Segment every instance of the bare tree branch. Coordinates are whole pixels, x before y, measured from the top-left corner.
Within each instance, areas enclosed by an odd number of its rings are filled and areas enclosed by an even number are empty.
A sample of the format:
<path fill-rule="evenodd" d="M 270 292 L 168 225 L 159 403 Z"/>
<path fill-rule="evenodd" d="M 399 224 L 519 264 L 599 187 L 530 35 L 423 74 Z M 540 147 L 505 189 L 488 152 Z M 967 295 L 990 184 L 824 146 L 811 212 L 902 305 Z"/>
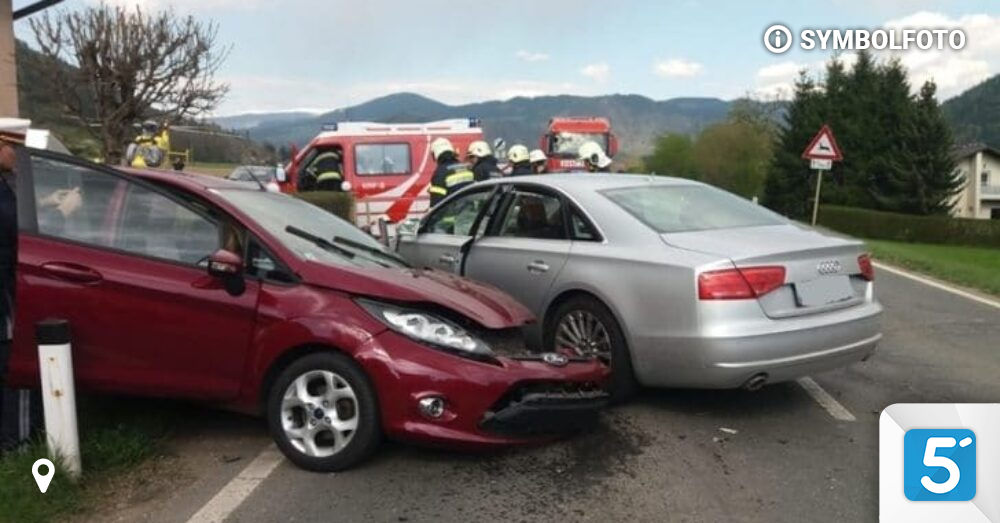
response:
<path fill-rule="evenodd" d="M 72 12 L 45 13 L 29 21 L 39 48 L 46 59 L 46 69 L 66 106 L 65 110 L 79 118 L 100 141 L 106 162 L 115 163 L 120 161 L 129 129 L 142 119 L 155 118 L 175 120 L 192 117 L 215 109 L 228 92 L 229 86 L 213 78 L 229 54 L 230 47 L 218 47 L 218 24 L 201 22 L 190 16 L 178 18 L 170 11 L 149 14 L 137 7 L 133 9 L 102 5 Z"/>

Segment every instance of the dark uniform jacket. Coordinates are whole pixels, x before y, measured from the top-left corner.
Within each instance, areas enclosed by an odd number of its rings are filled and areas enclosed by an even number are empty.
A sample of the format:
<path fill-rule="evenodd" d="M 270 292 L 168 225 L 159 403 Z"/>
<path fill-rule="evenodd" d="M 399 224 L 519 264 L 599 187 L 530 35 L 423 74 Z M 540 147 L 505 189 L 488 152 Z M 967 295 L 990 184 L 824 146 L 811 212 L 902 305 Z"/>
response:
<path fill-rule="evenodd" d="M 443 153 L 439 158 L 437 167 L 432 177 L 431 184 L 429 189 L 432 207 L 449 195 L 475 182 L 475 175 L 470 169 L 468 165 L 459 161 L 453 153 Z"/>
<path fill-rule="evenodd" d="M 17 254 L 17 218 L 15 190 L 13 178 L 6 173 L 0 173 L 0 340 L 7 340 L 7 321 L 12 319 L 12 309 L 14 294 L 15 272 Z"/>
<path fill-rule="evenodd" d="M 534 174 L 531 166 L 530 162 L 520 162 L 512 165 L 512 170 L 510 174 L 511 176 L 515 176 L 530 175 Z"/>
<path fill-rule="evenodd" d="M 473 167 L 473 171 L 476 181 L 484 181 L 489 179 L 502 177 L 503 174 L 498 165 L 497 159 L 491 155 L 479 159 Z"/>

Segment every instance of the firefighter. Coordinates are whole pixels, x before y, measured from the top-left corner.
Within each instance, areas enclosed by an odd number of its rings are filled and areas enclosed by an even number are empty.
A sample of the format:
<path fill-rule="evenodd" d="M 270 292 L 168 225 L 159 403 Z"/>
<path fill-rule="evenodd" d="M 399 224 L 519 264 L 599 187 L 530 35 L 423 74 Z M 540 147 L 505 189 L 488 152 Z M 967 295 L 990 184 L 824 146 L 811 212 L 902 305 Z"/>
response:
<path fill-rule="evenodd" d="M 606 154 L 599 144 L 592 141 L 588 141 L 580 146 L 578 153 L 578 159 L 584 163 L 588 172 L 610 172 L 610 168 L 612 161 Z"/>
<path fill-rule="evenodd" d="M 469 145 L 467 155 L 467 161 L 472 164 L 472 170 L 475 176 L 475 181 L 482 181 L 494 178 L 502 177 L 503 174 L 498 165 L 497 160 L 487 142 L 483 141 L 474 141 Z"/>
<path fill-rule="evenodd" d="M 467 164 L 460 162 L 452 144 L 447 138 L 440 137 L 431 142 L 431 153 L 437 164 L 437 167 L 432 177 L 431 184 L 428 190 L 431 197 L 431 205 L 433 206 L 449 195 L 475 182 L 475 175 L 469 168 Z"/>
<path fill-rule="evenodd" d="M 127 164 L 135 168 L 157 168 L 161 166 L 169 154 L 170 147 L 169 124 L 164 121 L 162 127 L 152 120 L 147 120 L 142 125 L 142 132 L 127 149 Z"/>
<path fill-rule="evenodd" d="M 306 178 L 303 182 L 303 190 L 332 191 L 340 191 L 344 190 L 342 161 L 339 151 L 331 149 L 322 152 L 316 156 L 305 170 Z"/>
<path fill-rule="evenodd" d="M 511 147 L 508 152 L 508 160 L 511 165 L 511 169 L 510 176 L 515 176 L 528 175 L 532 174 L 532 169 L 529 158 L 529 152 L 526 146 L 518 144 Z"/>
<path fill-rule="evenodd" d="M 547 164 L 548 158 L 542 150 L 538 149 L 533 149 L 529 154 L 529 161 L 531 165 L 533 174 L 547 174 Z"/>

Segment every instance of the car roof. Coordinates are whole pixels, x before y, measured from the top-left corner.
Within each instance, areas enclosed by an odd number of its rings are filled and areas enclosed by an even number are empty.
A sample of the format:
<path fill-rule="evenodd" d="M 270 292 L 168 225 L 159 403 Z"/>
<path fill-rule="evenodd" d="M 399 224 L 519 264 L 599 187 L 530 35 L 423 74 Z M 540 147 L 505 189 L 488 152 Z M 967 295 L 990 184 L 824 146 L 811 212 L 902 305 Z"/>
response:
<path fill-rule="evenodd" d="M 529 183 L 547 186 L 575 195 L 585 193 L 591 193 L 608 189 L 612 189 L 655 185 L 659 186 L 676 185 L 700 185 L 700 183 L 692 180 L 672 177 L 647 174 L 602 173 L 592 173 L 578 172 L 574 173 L 548 174 L 527 176 L 507 177 L 488 181 L 482 183 Z"/>
<path fill-rule="evenodd" d="M 192 191 L 202 191 L 210 189 L 261 190 L 256 187 L 250 188 L 243 182 L 234 181 L 210 175 L 198 173 L 145 169 L 122 168 L 119 170 L 136 177 L 152 181 L 163 182 Z"/>

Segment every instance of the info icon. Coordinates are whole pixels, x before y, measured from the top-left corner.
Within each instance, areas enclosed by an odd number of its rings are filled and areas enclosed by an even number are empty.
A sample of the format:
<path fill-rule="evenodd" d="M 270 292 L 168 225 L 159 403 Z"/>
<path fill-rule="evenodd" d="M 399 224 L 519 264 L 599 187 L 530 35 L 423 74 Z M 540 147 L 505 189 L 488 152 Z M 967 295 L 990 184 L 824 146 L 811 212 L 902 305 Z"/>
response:
<path fill-rule="evenodd" d="M 972 430 L 964 429 L 913 429 L 906 432 L 904 437 L 903 474 L 904 494 L 910 501 L 969 501 L 976 497 L 976 436 Z"/>

